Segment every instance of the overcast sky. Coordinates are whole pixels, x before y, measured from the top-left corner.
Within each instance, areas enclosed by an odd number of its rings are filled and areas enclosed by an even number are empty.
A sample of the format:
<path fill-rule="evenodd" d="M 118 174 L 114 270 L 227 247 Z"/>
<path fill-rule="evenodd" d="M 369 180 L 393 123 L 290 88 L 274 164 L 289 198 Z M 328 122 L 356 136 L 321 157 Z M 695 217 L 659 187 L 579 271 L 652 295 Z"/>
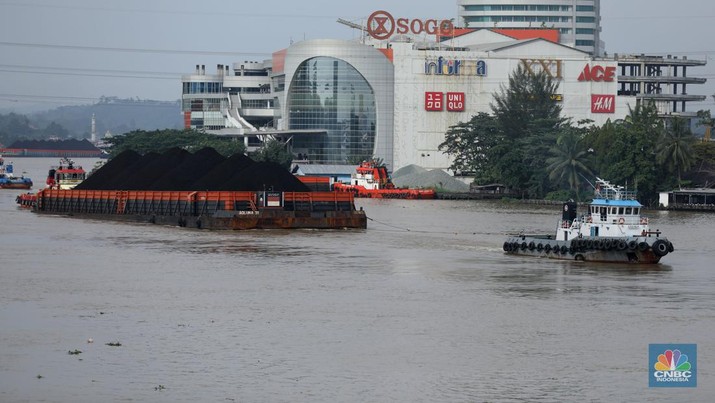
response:
<path fill-rule="evenodd" d="M 240 61 L 269 59 L 272 52 L 289 46 L 292 41 L 323 38 L 352 39 L 357 37 L 357 32 L 336 22 L 337 18 L 363 23 L 374 10 L 386 10 L 396 17 L 449 19 L 457 17 L 457 2 L 453 0 L 442 1 L 368 0 L 346 2 L 331 0 L 278 0 L 252 1 L 204 0 L 191 2 L 179 0 L 0 0 L 0 111 L 37 104 L 50 108 L 65 104 L 94 103 L 100 96 L 137 97 L 142 99 L 175 100 L 181 97 L 180 75 L 192 73 L 195 64 L 205 64 L 208 72 L 214 72 L 216 64 L 230 64 Z M 715 45 L 712 32 L 715 19 L 715 0 L 602 0 L 602 35 L 608 53 L 669 54 L 707 60 L 708 66 L 689 70 L 688 75 L 708 78 L 708 84 L 689 87 L 689 93 L 708 95 L 707 102 L 692 104 L 691 109 L 715 109 L 715 102 L 710 95 L 715 94 Z"/>

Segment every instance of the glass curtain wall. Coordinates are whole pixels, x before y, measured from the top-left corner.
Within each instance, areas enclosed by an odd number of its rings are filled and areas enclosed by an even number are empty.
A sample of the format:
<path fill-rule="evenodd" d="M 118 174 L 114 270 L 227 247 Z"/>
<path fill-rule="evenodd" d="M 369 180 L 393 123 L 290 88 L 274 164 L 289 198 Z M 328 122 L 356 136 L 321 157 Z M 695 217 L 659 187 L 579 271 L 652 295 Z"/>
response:
<path fill-rule="evenodd" d="M 355 164 L 373 157 L 376 122 L 376 105 L 374 92 L 363 76 L 352 66 L 344 61 L 328 57 L 316 57 L 304 61 L 297 69 L 290 86 L 288 96 L 289 128 L 293 130 L 326 130 L 327 134 L 298 135 L 293 138 L 293 151 L 306 153 L 309 161 L 326 164 Z"/>

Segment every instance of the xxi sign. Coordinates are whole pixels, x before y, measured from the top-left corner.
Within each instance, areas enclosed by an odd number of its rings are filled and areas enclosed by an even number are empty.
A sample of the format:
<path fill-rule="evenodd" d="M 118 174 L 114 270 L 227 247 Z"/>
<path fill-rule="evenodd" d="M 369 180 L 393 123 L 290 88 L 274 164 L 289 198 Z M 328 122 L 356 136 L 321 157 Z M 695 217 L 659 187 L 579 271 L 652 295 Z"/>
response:
<path fill-rule="evenodd" d="M 540 72 L 545 72 L 550 78 L 562 79 L 562 60 L 546 59 L 521 59 L 522 65 L 527 73 L 534 75 L 538 74 Z"/>
<path fill-rule="evenodd" d="M 422 20 L 416 19 L 410 20 L 406 18 L 400 18 L 396 19 L 388 12 L 380 10 L 372 13 L 369 17 L 367 23 L 367 32 L 374 38 L 378 40 L 384 40 L 390 38 L 394 33 L 401 34 L 405 34 L 410 32 L 414 34 L 420 34 L 424 32 L 428 34 L 434 34 L 441 33 L 447 35 L 451 34 L 454 28 L 453 23 L 449 20 L 443 20 L 439 21 L 434 19 Z"/>

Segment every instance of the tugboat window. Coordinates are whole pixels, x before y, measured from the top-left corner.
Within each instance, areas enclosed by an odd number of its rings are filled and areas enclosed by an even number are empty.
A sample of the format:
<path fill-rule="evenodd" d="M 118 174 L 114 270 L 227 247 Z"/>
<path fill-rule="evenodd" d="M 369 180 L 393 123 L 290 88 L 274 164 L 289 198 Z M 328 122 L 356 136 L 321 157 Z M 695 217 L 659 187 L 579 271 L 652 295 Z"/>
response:
<path fill-rule="evenodd" d="M 631 215 L 632 213 L 632 209 L 630 208 L 626 208 L 626 215 Z"/>

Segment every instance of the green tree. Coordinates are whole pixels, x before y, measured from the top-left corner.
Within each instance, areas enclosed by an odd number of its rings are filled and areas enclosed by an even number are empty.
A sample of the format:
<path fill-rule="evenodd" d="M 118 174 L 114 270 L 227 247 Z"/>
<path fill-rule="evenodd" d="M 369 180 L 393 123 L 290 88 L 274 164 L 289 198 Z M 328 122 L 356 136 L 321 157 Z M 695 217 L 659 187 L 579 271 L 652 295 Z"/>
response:
<path fill-rule="evenodd" d="M 679 117 L 674 117 L 669 122 L 659 138 L 656 148 L 657 162 L 664 164 L 669 171 L 677 173 L 678 186 L 682 186 L 682 172 L 692 166 L 694 159 L 692 147 L 695 139 L 690 130 L 687 121 Z"/>
<path fill-rule="evenodd" d="M 606 123 L 602 127 L 591 130 L 586 137 L 586 145 L 594 150 L 594 170 L 597 175 L 613 183 L 625 186 L 638 191 L 642 203 L 649 204 L 657 202 L 658 190 L 666 185 L 668 178 L 666 170 L 656 160 L 655 148 L 663 128 L 663 121 L 657 116 L 657 110 L 653 104 L 639 104 L 631 110 L 625 119 Z"/>
<path fill-rule="evenodd" d="M 206 147 L 211 147 L 224 156 L 228 156 L 238 153 L 245 153 L 245 147 L 242 142 L 231 138 L 218 136 L 192 130 L 173 130 L 144 131 L 140 130 L 134 131 L 107 139 L 111 145 L 109 151 L 111 155 L 115 156 L 127 150 L 132 150 L 142 154 L 150 152 L 163 153 L 172 148 L 177 147 L 182 148 L 190 152 L 194 152 Z"/>
<path fill-rule="evenodd" d="M 494 101 L 490 106 L 503 134 L 503 139 L 498 145 L 492 148 L 490 158 L 495 170 L 501 178 L 499 181 L 514 189 L 518 189 L 532 197 L 543 197 L 551 188 L 546 169 L 548 152 L 555 141 L 560 127 L 567 121 L 561 117 L 562 106 L 553 98 L 558 90 L 558 83 L 547 72 L 531 73 L 521 66 L 509 76 L 508 86 L 501 86 L 500 91 L 494 94 Z"/>
<path fill-rule="evenodd" d="M 502 86 L 499 92 L 493 94 L 492 115 L 481 113 L 475 116 L 468 122 L 452 126 L 445 135 L 445 140 L 439 147 L 454 158 L 454 162 L 450 168 L 456 171 L 474 172 L 476 181 L 480 183 L 496 181 L 534 197 L 541 197 L 553 187 L 548 178 L 546 158 L 565 119 L 561 118 L 561 105 L 553 99 L 559 85 L 545 72 L 532 74 L 520 66 L 510 76 L 508 86 Z"/>
<path fill-rule="evenodd" d="M 585 175 L 592 178 L 594 175 L 590 167 L 592 163 L 590 154 L 583 141 L 583 131 L 574 127 L 566 127 L 561 132 L 555 144 L 550 150 L 552 155 L 547 161 L 548 165 L 549 179 L 558 183 L 566 182 L 573 195 L 574 192 L 578 201 L 579 189 L 581 182 L 581 177 Z"/>
<path fill-rule="evenodd" d="M 253 156 L 254 161 L 258 161 L 273 162 L 289 170 L 294 157 L 291 152 L 287 150 L 286 145 L 278 140 L 269 140 L 264 143 L 263 147 L 256 152 Z"/>
<path fill-rule="evenodd" d="M 467 122 L 462 122 L 449 128 L 445 136 L 445 140 L 439 147 L 454 158 L 449 169 L 464 173 L 470 173 L 475 175 L 475 182 L 482 184 L 491 183 L 496 177 L 489 159 L 490 152 L 503 138 L 503 133 L 497 122 L 496 118 L 486 113 L 480 112 Z"/>

